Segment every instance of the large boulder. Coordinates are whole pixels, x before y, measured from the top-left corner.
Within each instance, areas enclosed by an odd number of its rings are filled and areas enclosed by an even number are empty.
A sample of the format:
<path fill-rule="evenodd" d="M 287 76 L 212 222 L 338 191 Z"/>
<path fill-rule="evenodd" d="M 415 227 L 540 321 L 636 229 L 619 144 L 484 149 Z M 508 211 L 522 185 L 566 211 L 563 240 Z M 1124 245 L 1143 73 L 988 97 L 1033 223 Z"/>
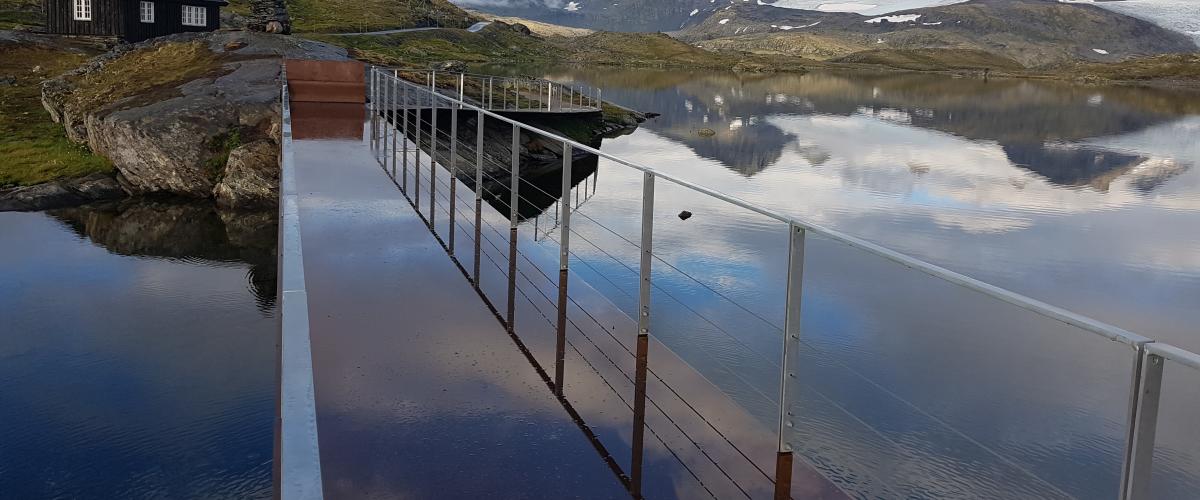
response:
<path fill-rule="evenodd" d="M 231 151 L 223 178 L 217 185 L 213 193 L 218 203 L 224 207 L 240 209 L 268 207 L 277 203 L 279 175 L 278 154 L 279 146 L 272 141 L 262 140 L 241 146 Z"/>
<path fill-rule="evenodd" d="M 120 46 L 78 69 L 43 85 L 43 104 L 54 120 L 63 124 L 70 140 L 88 145 L 94 152 L 111 159 L 123 187 L 132 194 L 167 194 L 201 198 L 219 197 L 227 205 L 274 203 L 273 192 L 261 183 L 279 178 L 277 156 L 280 125 L 280 75 L 282 58 L 340 60 L 348 58 L 344 49 L 291 37 L 249 32 L 216 32 L 173 35 L 133 45 Z M 130 61 L 170 62 L 174 50 L 196 61 L 159 71 L 145 71 Z M 140 86 L 147 77 L 157 82 L 137 92 L 123 92 L 114 82 Z M 228 172 L 231 162 L 236 172 Z"/>

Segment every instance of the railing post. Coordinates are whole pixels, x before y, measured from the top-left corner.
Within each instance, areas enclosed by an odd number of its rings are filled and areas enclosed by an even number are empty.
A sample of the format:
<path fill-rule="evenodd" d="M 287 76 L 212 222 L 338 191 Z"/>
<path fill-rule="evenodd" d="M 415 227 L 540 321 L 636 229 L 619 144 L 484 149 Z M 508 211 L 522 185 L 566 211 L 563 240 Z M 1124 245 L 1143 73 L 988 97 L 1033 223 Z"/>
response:
<path fill-rule="evenodd" d="M 399 120 L 397 112 L 399 107 L 399 98 L 400 84 L 397 70 L 393 70 L 391 85 L 391 100 L 389 129 L 392 135 L 392 147 L 389 154 L 391 162 L 391 177 L 395 182 L 397 171 L 397 153 L 399 149 L 398 141 L 400 140 L 399 133 Z"/>
<path fill-rule="evenodd" d="M 798 378 L 795 365 L 799 358 L 802 328 L 802 307 L 806 233 L 804 229 L 793 224 L 789 224 L 789 253 L 786 283 L 785 312 L 780 380 L 780 396 L 778 418 L 778 435 L 774 498 L 778 500 L 787 500 L 791 498 L 792 465 L 794 458 L 794 450 L 788 439 L 789 434 L 794 426 L 794 415 L 790 408 L 794 394 L 790 389 Z"/>
<path fill-rule="evenodd" d="M 402 171 L 401 190 L 407 197 L 408 161 L 408 147 L 409 141 L 408 137 L 409 95 L 409 86 L 406 84 L 402 84 L 403 91 L 402 116 L 402 134 L 403 138 L 401 155 Z"/>
<path fill-rule="evenodd" d="M 489 110 L 494 108 L 494 77 L 489 77 L 488 88 L 488 96 L 487 107 Z"/>
<path fill-rule="evenodd" d="M 460 73 L 459 84 L 459 101 L 465 101 L 465 73 Z"/>
<path fill-rule="evenodd" d="M 415 209 L 419 214 L 420 208 L 420 195 L 421 187 L 420 176 L 421 170 L 420 161 L 422 144 L 421 140 L 422 130 L 422 105 L 424 100 L 418 92 L 416 99 L 416 103 L 414 107 L 415 138 L 414 143 L 414 186 L 415 190 L 413 203 Z"/>
<path fill-rule="evenodd" d="M 648 349 L 650 325 L 652 253 L 654 202 L 654 174 L 650 172 L 644 172 L 641 247 L 638 325 L 635 373 L 634 422 L 632 441 L 631 488 L 635 498 L 640 498 L 642 494 L 646 393 L 648 365 Z"/>
<path fill-rule="evenodd" d="M 519 192 L 520 128 L 514 123 L 513 128 L 510 191 L 510 234 L 508 286 L 506 324 L 508 333 L 515 334 L 515 299 L 516 287 L 518 218 L 519 214 Z"/>
<path fill-rule="evenodd" d="M 371 121 L 370 119 L 371 131 L 370 144 L 372 149 L 375 150 L 377 146 L 376 142 L 377 132 L 377 109 L 378 105 L 377 100 L 377 70 L 373 65 L 370 70 L 370 84 L 369 88 L 370 104 L 368 109 L 371 114 Z"/>
<path fill-rule="evenodd" d="M 520 89 L 521 81 L 516 79 L 514 87 L 514 110 L 519 111 L 520 109 Z"/>
<path fill-rule="evenodd" d="M 547 92 L 547 112 L 552 111 L 553 93 L 553 89 L 554 85 L 553 82 L 546 82 Z"/>
<path fill-rule="evenodd" d="M 475 214 L 474 261 L 473 268 L 474 286 L 478 290 L 480 286 L 482 221 L 483 166 L 484 160 L 484 134 L 486 114 L 480 109 L 477 114 L 476 160 L 475 183 Z"/>
<path fill-rule="evenodd" d="M 449 224 L 448 251 L 451 256 L 455 255 L 456 211 L 457 157 L 457 142 L 458 116 L 459 106 L 451 107 L 451 122 L 449 162 L 450 179 L 449 180 L 450 189 L 449 194 Z"/>
<path fill-rule="evenodd" d="M 571 214 L 570 205 L 573 157 L 571 144 L 563 143 L 563 157 L 561 203 L 562 210 L 560 222 L 560 263 L 559 277 L 556 351 L 555 378 L 554 390 L 556 395 L 561 398 L 564 394 L 564 387 L 565 357 L 568 296 L 570 216 Z"/>
<path fill-rule="evenodd" d="M 387 77 L 387 73 L 382 73 L 381 76 L 383 80 L 385 97 L 384 102 L 384 107 L 382 115 L 382 122 L 384 126 L 383 161 L 383 168 L 386 174 L 389 172 L 389 153 L 394 142 L 395 138 L 392 133 L 391 123 L 389 122 L 390 114 L 393 108 L 394 90 L 391 82 Z"/>
<path fill-rule="evenodd" d="M 430 176 L 429 183 L 430 187 L 429 206 L 429 227 L 436 235 L 436 226 L 435 222 L 436 214 L 436 172 L 438 160 L 438 117 L 439 103 L 438 95 L 436 92 L 431 95 L 431 121 L 430 142 L 431 146 L 430 153 Z"/>
<path fill-rule="evenodd" d="M 1144 345 L 1137 347 L 1137 357 L 1135 361 L 1128 417 L 1127 439 L 1120 494 L 1121 500 L 1146 500 L 1150 498 L 1154 451 L 1158 419 L 1159 404 L 1165 361 L 1161 356 L 1147 353 Z"/>

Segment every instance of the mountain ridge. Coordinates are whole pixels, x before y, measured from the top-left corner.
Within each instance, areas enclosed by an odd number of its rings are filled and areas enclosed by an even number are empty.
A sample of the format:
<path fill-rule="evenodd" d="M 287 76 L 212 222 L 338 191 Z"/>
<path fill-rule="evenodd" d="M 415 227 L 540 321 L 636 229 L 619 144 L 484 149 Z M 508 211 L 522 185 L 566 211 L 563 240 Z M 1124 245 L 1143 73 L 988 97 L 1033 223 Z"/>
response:
<path fill-rule="evenodd" d="M 733 4 L 691 22 L 674 36 L 708 49 L 809 57 L 827 60 L 842 58 L 858 52 L 881 50 L 958 50 L 986 52 L 1014 60 L 1027 67 L 1047 67 L 1081 61 L 1096 62 L 1118 62 L 1141 57 L 1196 52 L 1200 49 L 1190 37 L 1147 21 L 1115 12 L 1087 3 L 1065 3 L 1054 0 L 972 0 L 956 4 L 899 11 L 883 16 L 866 16 L 854 13 L 828 12 L 782 8 L 764 4 Z"/>

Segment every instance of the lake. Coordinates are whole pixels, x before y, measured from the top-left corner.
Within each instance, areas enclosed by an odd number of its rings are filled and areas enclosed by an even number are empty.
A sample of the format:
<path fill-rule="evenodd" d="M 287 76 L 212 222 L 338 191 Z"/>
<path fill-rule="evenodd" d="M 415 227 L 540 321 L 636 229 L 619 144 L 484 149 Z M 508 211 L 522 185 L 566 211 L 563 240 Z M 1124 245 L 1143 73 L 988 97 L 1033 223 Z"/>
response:
<path fill-rule="evenodd" d="M 272 490 L 273 423 L 275 412 L 275 213 L 220 213 L 209 203 L 130 202 L 38 213 L 0 213 L 0 423 L 0 498 L 270 498 Z"/>
<path fill-rule="evenodd" d="M 1164 90 L 1074 85 L 1051 81 L 980 79 L 901 73 L 833 73 L 741 75 L 731 73 L 569 68 L 534 71 L 537 76 L 603 88 L 606 100 L 659 115 L 629 135 L 603 141 L 603 151 L 819 225 L 856 236 L 978 279 L 1185 349 L 1200 349 L 1200 108 L 1196 94 Z M 1112 497 L 1118 486 L 1133 349 L 919 273 L 834 241 L 809 235 L 806 246 L 803 335 L 792 443 L 841 486 L 859 497 Z M 787 244 L 786 225 L 661 181 L 656 184 L 654 334 L 767 424 L 775 423 Z M 641 173 L 602 159 L 573 226 L 573 270 L 631 315 L 636 312 Z M 1200 491 L 1200 447 L 1188 426 L 1200 415 L 1200 373 L 1168 365 L 1153 487 L 1158 498 L 1189 497 Z M 555 216 L 549 213 L 527 223 L 551 228 Z"/>

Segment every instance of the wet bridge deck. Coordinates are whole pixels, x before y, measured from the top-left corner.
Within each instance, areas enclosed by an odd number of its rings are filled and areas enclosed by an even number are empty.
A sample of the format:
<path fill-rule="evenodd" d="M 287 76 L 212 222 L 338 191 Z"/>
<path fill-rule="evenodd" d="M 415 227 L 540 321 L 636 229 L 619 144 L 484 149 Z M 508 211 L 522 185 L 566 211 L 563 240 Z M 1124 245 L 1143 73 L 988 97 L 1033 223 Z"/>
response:
<path fill-rule="evenodd" d="M 797 498 L 844 498 L 839 489 L 806 464 L 777 461 L 775 436 L 657 340 L 623 335 L 637 330 L 637 323 L 571 272 L 570 307 L 560 306 L 567 350 L 556 363 L 545 358 L 554 348 L 554 334 L 535 302 L 516 298 L 557 293 L 544 283 L 515 284 L 538 270 L 528 256 L 516 258 L 518 230 L 513 230 L 508 272 L 480 261 L 503 262 L 505 258 L 464 202 L 459 225 L 454 224 L 455 179 L 444 166 L 417 152 L 418 129 L 406 136 L 397 124 L 383 123 L 390 141 L 385 149 L 371 139 L 382 125 L 359 103 L 297 102 L 285 107 L 281 218 L 282 348 L 278 481 L 282 498 L 412 497 L 417 498 L 621 498 L 637 490 L 647 498 L 771 498 L 779 462 Z M 636 381 L 634 351 L 648 352 L 655 364 L 647 380 Z M 496 220 L 514 220 L 477 201 L 475 209 L 492 232 Z M 459 236 L 460 247 L 475 246 L 474 262 L 454 252 L 453 234 Z M 560 397 L 547 371 L 565 370 Z M 504 295 L 509 299 L 506 320 L 493 304 Z M 634 409 L 639 394 L 646 407 Z"/>
<path fill-rule="evenodd" d="M 299 140 L 294 143 L 295 169 L 307 286 L 321 464 L 325 494 L 331 498 L 480 498 L 506 492 L 549 498 L 616 498 L 629 496 L 613 472 L 481 300 L 422 221 L 379 168 L 365 142 L 349 140 Z"/>

